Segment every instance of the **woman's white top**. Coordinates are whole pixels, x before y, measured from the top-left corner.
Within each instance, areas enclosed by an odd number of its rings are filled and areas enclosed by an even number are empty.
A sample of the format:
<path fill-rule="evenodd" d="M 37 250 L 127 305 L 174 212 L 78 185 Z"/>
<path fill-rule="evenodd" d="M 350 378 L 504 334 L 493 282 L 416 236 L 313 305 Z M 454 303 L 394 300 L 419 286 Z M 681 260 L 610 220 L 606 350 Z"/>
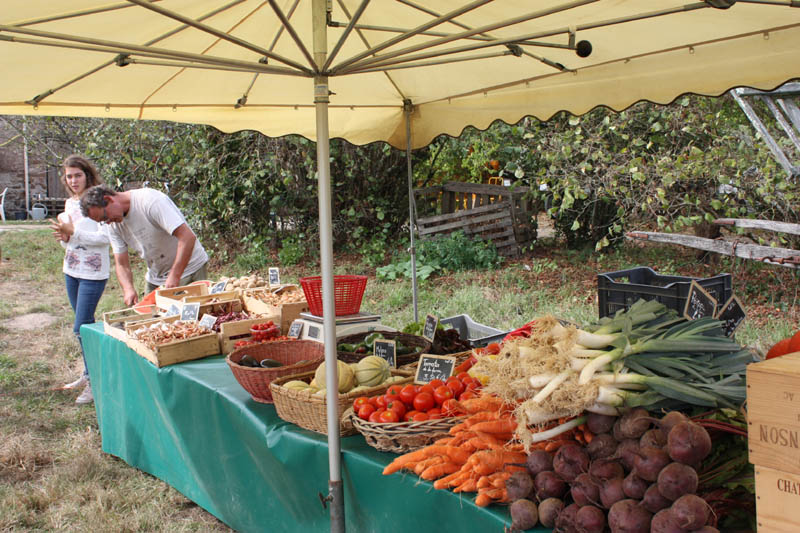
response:
<path fill-rule="evenodd" d="M 109 256 L 109 238 L 106 224 L 96 222 L 89 218 L 82 215 L 78 199 L 68 198 L 65 203 L 65 212 L 59 215 L 59 219 L 69 218 L 74 227 L 74 232 L 67 243 L 61 242 L 66 251 L 63 266 L 63 273 L 76 278 L 94 280 L 108 279 L 110 263 Z"/>

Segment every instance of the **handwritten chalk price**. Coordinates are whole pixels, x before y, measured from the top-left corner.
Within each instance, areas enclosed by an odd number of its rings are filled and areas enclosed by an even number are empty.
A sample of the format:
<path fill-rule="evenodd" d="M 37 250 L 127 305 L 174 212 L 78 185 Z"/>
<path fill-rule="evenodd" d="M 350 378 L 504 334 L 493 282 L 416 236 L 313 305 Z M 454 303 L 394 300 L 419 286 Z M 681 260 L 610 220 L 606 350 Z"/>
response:
<path fill-rule="evenodd" d="M 428 314 L 426 317 L 423 329 L 423 337 L 433 343 L 438 323 L 438 318 L 432 315 Z"/>
<path fill-rule="evenodd" d="M 382 339 L 378 340 L 375 340 L 373 346 L 373 354 L 380 357 L 388 362 L 390 367 L 396 368 L 396 344 L 394 340 L 389 340 Z"/>
<path fill-rule="evenodd" d="M 730 337 L 742 321 L 746 318 L 746 314 L 741 303 L 735 295 L 732 295 L 724 305 L 720 309 L 716 318 L 722 322 L 722 327 L 725 335 Z"/>
<path fill-rule="evenodd" d="M 715 317 L 717 305 L 717 300 L 697 283 L 692 280 L 684 311 L 684 316 L 691 320 L 707 317 Z"/>
<path fill-rule="evenodd" d="M 422 354 L 419 359 L 416 373 L 414 383 L 422 385 L 429 383 L 436 378 L 445 381 L 452 376 L 456 365 L 456 358 L 453 356 L 443 356 L 428 354 Z"/>
<path fill-rule="evenodd" d="M 295 338 L 299 338 L 302 332 L 304 323 L 302 321 L 296 320 L 291 325 L 287 334 L 288 337 Z"/>

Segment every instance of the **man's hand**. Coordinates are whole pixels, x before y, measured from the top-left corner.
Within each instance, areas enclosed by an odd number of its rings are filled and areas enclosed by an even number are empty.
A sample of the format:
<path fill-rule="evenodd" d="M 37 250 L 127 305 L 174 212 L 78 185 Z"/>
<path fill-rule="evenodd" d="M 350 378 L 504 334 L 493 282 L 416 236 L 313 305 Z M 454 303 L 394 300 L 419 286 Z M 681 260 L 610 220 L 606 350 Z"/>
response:
<path fill-rule="evenodd" d="M 138 296 L 135 290 L 127 291 L 129 290 L 123 290 L 124 294 L 124 301 L 126 306 L 131 307 L 138 302 Z"/>
<path fill-rule="evenodd" d="M 180 278 L 175 279 L 175 278 L 172 273 L 170 273 L 165 282 L 163 286 L 163 288 L 173 288 L 179 286 Z"/>

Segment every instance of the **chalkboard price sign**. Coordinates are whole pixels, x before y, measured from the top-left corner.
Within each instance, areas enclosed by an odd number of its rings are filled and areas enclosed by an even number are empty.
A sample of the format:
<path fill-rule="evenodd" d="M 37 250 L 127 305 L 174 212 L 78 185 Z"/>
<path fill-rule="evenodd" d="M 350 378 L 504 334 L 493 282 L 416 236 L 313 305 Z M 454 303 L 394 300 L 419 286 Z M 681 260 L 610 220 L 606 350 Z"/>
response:
<path fill-rule="evenodd" d="M 396 342 L 393 340 L 379 339 L 381 340 L 375 340 L 373 346 L 373 354 L 380 357 L 388 362 L 390 367 L 396 368 Z"/>
<path fill-rule="evenodd" d="M 268 270 L 268 281 L 270 286 L 276 285 L 280 285 L 280 280 L 279 269 L 276 267 L 270 267 Z"/>
<path fill-rule="evenodd" d="M 724 305 L 720 309 L 716 318 L 722 322 L 722 327 L 726 335 L 730 337 L 742 321 L 746 318 L 746 314 L 741 303 L 735 295 L 732 295 Z"/>
<path fill-rule="evenodd" d="M 212 315 L 208 314 L 204 314 L 198 324 L 211 330 L 216 322 L 216 317 Z"/>
<path fill-rule="evenodd" d="M 291 325 L 287 334 L 288 337 L 295 338 L 299 338 L 302 332 L 303 327 L 304 323 L 296 319 Z"/>
<path fill-rule="evenodd" d="M 435 379 L 439 379 L 445 381 L 452 376 L 456 365 L 456 358 L 453 356 L 443 356 L 428 354 L 422 354 L 419 359 L 414 383 L 422 385 L 430 382 Z"/>
<path fill-rule="evenodd" d="M 210 294 L 216 294 L 224 291 L 227 284 L 227 282 L 225 281 L 220 281 L 212 286 L 210 289 Z"/>
<path fill-rule="evenodd" d="M 432 315 L 428 314 L 426 317 L 423 329 L 423 337 L 433 343 L 438 323 L 438 318 Z"/>
<path fill-rule="evenodd" d="M 200 303 L 185 303 L 182 307 L 180 315 L 180 321 L 198 321 Z"/>
<path fill-rule="evenodd" d="M 691 320 L 698 319 L 704 317 L 715 317 L 717 305 L 717 300 L 697 283 L 692 280 L 684 311 L 684 316 Z"/>

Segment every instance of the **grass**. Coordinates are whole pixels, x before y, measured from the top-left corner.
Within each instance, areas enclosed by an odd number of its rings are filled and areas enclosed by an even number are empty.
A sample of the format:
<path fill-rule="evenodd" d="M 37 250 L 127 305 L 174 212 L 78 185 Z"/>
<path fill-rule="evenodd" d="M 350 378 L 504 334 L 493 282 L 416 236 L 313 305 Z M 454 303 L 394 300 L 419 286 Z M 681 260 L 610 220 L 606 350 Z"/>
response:
<path fill-rule="evenodd" d="M 52 390 L 76 378 L 82 366 L 79 349 L 72 333 L 72 311 L 67 301 L 61 269 L 62 250 L 45 229 L 0 233 L 3 258 L 0 267 L 0 413 L 0 531 L 230 531 L 226 526 L 164 483 L 102 452 L 94 409 L 74 405 L 75 393 Z M 691 251 L 666 246 L 632 245 L 602 254 L 565 250 L 556 245 L 538 248 L 496 270 L 454 273 L 419 283 L 419 317 L 431 313 L 441 318 L 467 313 L 474 321 L 505 330 L 513 329 L 546 312 L 583 325 L 597 319 L 596 274 L 641 265 L 652 266 L 662 273 L 701 277 L 731 272 L 735 291 L 744 304 L 749 316 L 736 333 L 738 342 L 764 350 L 779 339 L 800 328 L 797 275 L 789 269 L 720 257 L 713 264 L 699 264 Z M 414 320 L 410 280 L 376 281 L 373 269 L 354 257 L 336 257 L 336 273 L 367 273 L 370 277 L 361 309 L 382 315 L 382 323 L 400 329 Z M 103 312 L 123 308 L 121 291 L 113 273 L 98 308 L 98 319 Z M 28 313 L 46 313 L 57 319 L 50 326 L 24 330 L 11 326 L 13 320 Z M 319 266 L 306 264 L 280 269 L 283 282 L 297 282 L 302 276 L 319 274 Z M 211 278 L 242 273 L 237 266 L 211 265 Z M 142 262 L 134 260 L 134 278 L 141 293 L 144 289 Z M 274 256 L 264 262 L 268 266 L 281 266 Z"/>

